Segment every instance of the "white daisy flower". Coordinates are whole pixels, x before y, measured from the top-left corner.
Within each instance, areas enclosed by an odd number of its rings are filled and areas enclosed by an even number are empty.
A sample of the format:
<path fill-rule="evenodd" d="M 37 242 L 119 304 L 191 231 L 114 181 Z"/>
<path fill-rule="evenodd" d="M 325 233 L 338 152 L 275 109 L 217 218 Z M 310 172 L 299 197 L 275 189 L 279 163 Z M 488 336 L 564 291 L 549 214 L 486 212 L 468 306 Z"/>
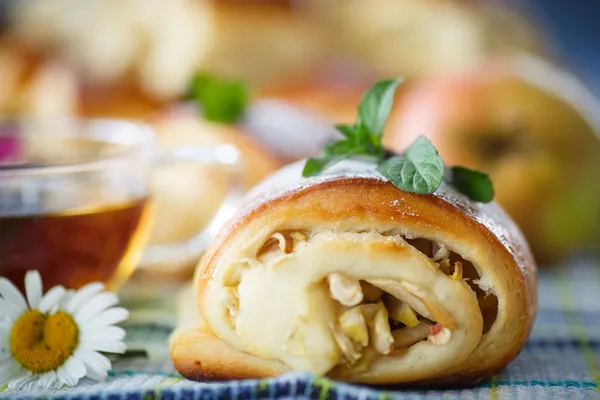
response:
<path fill-rule="evenodd" d="M 100 381 L 105 379 L 111 367 L 111 361 L 100 352 L 115 353 L 124 353 L 126 349 L 124 342 L 125 332 L 122 328 L 113 325 L 128 318 L 129 314 L 126 309 L 114 306 L 119 302 L 115 293 L 103 292 L 104 285 L 100 283 L 92 283 L 76 291 L 67 291 L 61 286 L 54 287 L 42 296 L 42 281 L 38 271 L 28 271 L 25 277 L 26 300 L 12 283 L 5 278 L 0 278 L 0 316 L 5 316 L 0 321 L 0 387 L 8 383 L 8 388 L 17 388 L 27 384 L 36 384 L 47 389 L 59 388 L 65 385 L 74 386 L 85 376 Z"/>

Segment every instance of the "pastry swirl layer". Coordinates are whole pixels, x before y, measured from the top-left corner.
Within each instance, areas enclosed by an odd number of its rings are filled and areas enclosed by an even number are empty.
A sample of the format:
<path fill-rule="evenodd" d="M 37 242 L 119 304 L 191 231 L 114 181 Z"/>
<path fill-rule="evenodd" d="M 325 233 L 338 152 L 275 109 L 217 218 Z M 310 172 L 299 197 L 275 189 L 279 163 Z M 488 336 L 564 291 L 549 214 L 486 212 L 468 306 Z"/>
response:
<path fill-rule="evenodd" d="M 171 355 L 177 369 L 187 378 L 233 378 L 273 376 L 290 370 L 301 370 L 349 381 L 376 384 L 445 384 L 474 382 L 503 368 L 521 349 L 531 329 L 536 310 L 536 271 L 532 256 L 518 228 L 497 205 L 474 203 L 444 184 L 431 196 L 404 192 L 382 178 L 368 162 L 344 161 L 319 178 L 301 178 L 302 163 L 294 164 L 279 171 L 250 192 L 238 215 L 224 227 L 197 268 L 196 290 L 203 326 L 179 331 L 171 340 Z"/>

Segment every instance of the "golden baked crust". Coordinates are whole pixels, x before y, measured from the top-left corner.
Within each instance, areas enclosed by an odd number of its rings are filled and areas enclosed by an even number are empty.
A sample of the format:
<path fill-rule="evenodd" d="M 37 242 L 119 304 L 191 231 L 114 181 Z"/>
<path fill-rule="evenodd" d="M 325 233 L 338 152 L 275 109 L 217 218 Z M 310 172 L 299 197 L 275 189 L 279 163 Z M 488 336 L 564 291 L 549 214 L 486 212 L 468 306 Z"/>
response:
<path fill-rule="evenodd" d="M 210 330 L 201 324 L 193 329 L 187 329 L 175 332 L 171 339 L 171 357 L 178 372 L 189 379 L 200 380 L 246 379 L 271 377 L 290 371 L 285 365 L 275 360 L 265 360 L 236 350 L 216 337 Z"/>
<path fill-rule="evenodd" d="M 536 311 L 537 297 L 535 264 L 525 241 L 515 225 L 497 205 L 473 203 L 444 184 L 434 195 L 418 195 L 402 191 L 373 172 L 365 163 L 346 162 L 321 177 L 298 180 L 302 163 L 287 167 L 267 180 L 249 194 L 247 203 L 213 243 L 198 267 L 197 291 L 201 314 L 208 327 L 200 331 L 189 330 L 172 343 L 172 357 L 176 367 L 184 376 L 195 379 L 208 375 L 223 378 L 238 378 L 242 370 L 259 377 L 272 376 L 276 370 L 274 361 L 247 355 L 246 351 L 256 354 L 274 354 L 274 350 L 261 348 L 258 338 L 249 336 L 242 339 L 235 333 L 248 328 L 228 326 L 221 299 L 215 295 L 228 279 L 229 267 L 249 254 L 256 253 L 274 232 L 302 232 L 309 237 L 296 255 L 299 282 L 301 273 L 310 274 L 313 267 L 320 273 L 327 265 L 314 266 L 315 261 L 308 262 L 311 253 L 333 254 L 328 263 L 332 263 L 355 247 L 361 248 L 352 257 L 372 260 L 370 265 L 360 271 L 364 279 L 381 278 L 378 266 L 396 258 L 404 263 L 402 268 L 386 270 L 395 279 L 408 279 L 431 291 L 432 299 L 459 324 L 449 345 L 435 348 L 430 344 L 416 344 L 402 352 L 378 356 L 365 371 L 337 368 L 323 370 L 327 375 L 337 379 L 374 384 L 462 384 L 476 381 L 499 371 L 514 358 L 523 346 L 531 330 Z M 482 326 L 489 317 L 486 310 L 474 312 L 472 305 L 479 301 L 480 310 L 484 310 L 480 299 L 465 294 L 467 283 L 450 279 L 434 268 L 421 269 L 421 273 L 411 275 L 409 261 L 423 258 L 405 240 L 420 238 L 444 245 L 461 256 L 477 270 L 479 289 L 497 298 L 496 314 L 488 331 L 482 332 Z M 243 290 L 254 290 L 254 297 L 269 296 L 266 292 L 276 292 L 279 285 L 293 285 L 264 274 L 263 286 L 252 288 L 245 274 Z M 241 295 L 239 312 L 249 312 L 249 300 Z M 222 353 L 204 351 L 210 342 L 217 349 L 217 342 L 223 343 Z M 318 312 L 328 314 L 328 307 L 321 301 Z M 404 360 L 418 360 L 410 369 L 403 365 Z M 288 267 L 273 264 L 268 271 L 279 271 Z M 260 320 L 266 332 L 270 328 L 268 320 Z M 455 344 L 464 339 L 463 353 Z M 238 324 L 243 325 L 247 317 L 240 316 Z M 462 299 L 460 304 L 442 300 Z M 194 360 L 200 360 L 201 367 L 194 368 Z"/>

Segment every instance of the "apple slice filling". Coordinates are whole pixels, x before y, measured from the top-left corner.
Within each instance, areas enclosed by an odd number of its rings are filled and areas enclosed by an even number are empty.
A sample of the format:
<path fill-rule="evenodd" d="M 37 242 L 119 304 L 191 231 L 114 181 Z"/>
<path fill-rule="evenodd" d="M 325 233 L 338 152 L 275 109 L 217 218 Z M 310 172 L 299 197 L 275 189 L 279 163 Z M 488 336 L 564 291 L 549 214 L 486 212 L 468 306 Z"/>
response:
<path fill-rule="evenodd" d="M 221 292 L 221 303 L 230 325 L 245 350 L 262 357 L 280 359 L 297 369 L 309 370 L 315 373 L 326 373 L 337 366 L 357 371 L 367 368 L 380 357 L 400 357 L 418 343 L 427 342 L 431 346 L 447 346 L 455 339 L 452 348 L 460 348 L 462 343 L 472 348 L 495 321 L 498 299 L 478 286 L 480 278 L 474 265 L 443 245 L 424 239 L 411 239 L 392 234 L 376 232 L 322 232 L 310 234 L 296 231 L 274 232 L 251 257 L 240 258 L 225 272 Z M 461 313 L 456 314 L 435 291 L 436 286 L 457 292 L 448 298 L 473 303 L 470 310 L 481 310 L 479 322 L 471 322 Z M 397 271 L 388 278 L 386 271 L 399 266 L 404 272 Z"/>
<path fill-rule="evenodd" d="M 333 324 L 331 328 L 336 341 L 343 352 L 347 362 L 351 365 L 360 359 L 363 351 L 369 346 L 379 354 L 386 355 L 397 350 L 407 348 L 420 341 L 427 340 L 436 345 L 443 345 L 449 342 L 452 334 L 448 327 L 457 328 L 453 318 L 427 299 L 427 295 L 414 286 L 406 283 L 383 279 L 364 280 L 352 279 L 340 273 L 333 273 L 328 276 L 328 282 L 331 298 L 339 302 L 343 308 L 337 324 Z M 445 321 L 448 326 L 444 326 L 435 320 Z"/>
<path fill-rule="evenodd" d="M 456 253 L 449 250 L 444 246 L 423 238 L 411 239 L 406 239 L 406 241 L 421 252 L 438 263 L 440 270 L 454 279 L 465 281 L 470 287 L 476 295 L 483 318 L 483 333 L 487 333 L 496 320 L 498 309 L 498 299 L 496 295 L 481 284 L 481 278 L 475 267 L 470 261 L 466 260 Z"/>

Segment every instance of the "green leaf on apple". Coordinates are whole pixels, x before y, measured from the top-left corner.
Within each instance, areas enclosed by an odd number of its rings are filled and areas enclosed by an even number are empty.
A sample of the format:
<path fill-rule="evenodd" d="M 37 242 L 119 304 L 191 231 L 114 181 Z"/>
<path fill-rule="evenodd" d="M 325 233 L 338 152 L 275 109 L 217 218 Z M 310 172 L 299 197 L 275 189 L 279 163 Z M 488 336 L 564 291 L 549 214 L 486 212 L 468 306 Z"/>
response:
<path fill-rule="evenodd" d="M 237 122 L 243 115 L 249 101 L 249 95 L 247 87 L 243 82 L 239 80 L 220 78 L 207 75 L 198 75 L 193 78 L 190 93 L 190 97 L 197 102 L 205 119 L 210 121 L 229 124 Z"/>
<path fill-rule="evenodd" d="M 494 190 L 492 182 L 488 174 L 459 166 L 456 166 L 451 169 L 452 172 L 450 182 L 456 189 L 475 201 L 485 203 L 491 202 L 494 197 Z"/>
<path fill-rule="evenodd" d="M 444 164 L 436 149 L 426 137 L 420 135 L 407 149 L 403 156 L 396 156 L 388 159 L 382 162 L 377 169 L 381 174 L 392 182 L 396 186 L 405 191 L 420 194 L 432 194 L 440 185 L 444 175 Z"/>

